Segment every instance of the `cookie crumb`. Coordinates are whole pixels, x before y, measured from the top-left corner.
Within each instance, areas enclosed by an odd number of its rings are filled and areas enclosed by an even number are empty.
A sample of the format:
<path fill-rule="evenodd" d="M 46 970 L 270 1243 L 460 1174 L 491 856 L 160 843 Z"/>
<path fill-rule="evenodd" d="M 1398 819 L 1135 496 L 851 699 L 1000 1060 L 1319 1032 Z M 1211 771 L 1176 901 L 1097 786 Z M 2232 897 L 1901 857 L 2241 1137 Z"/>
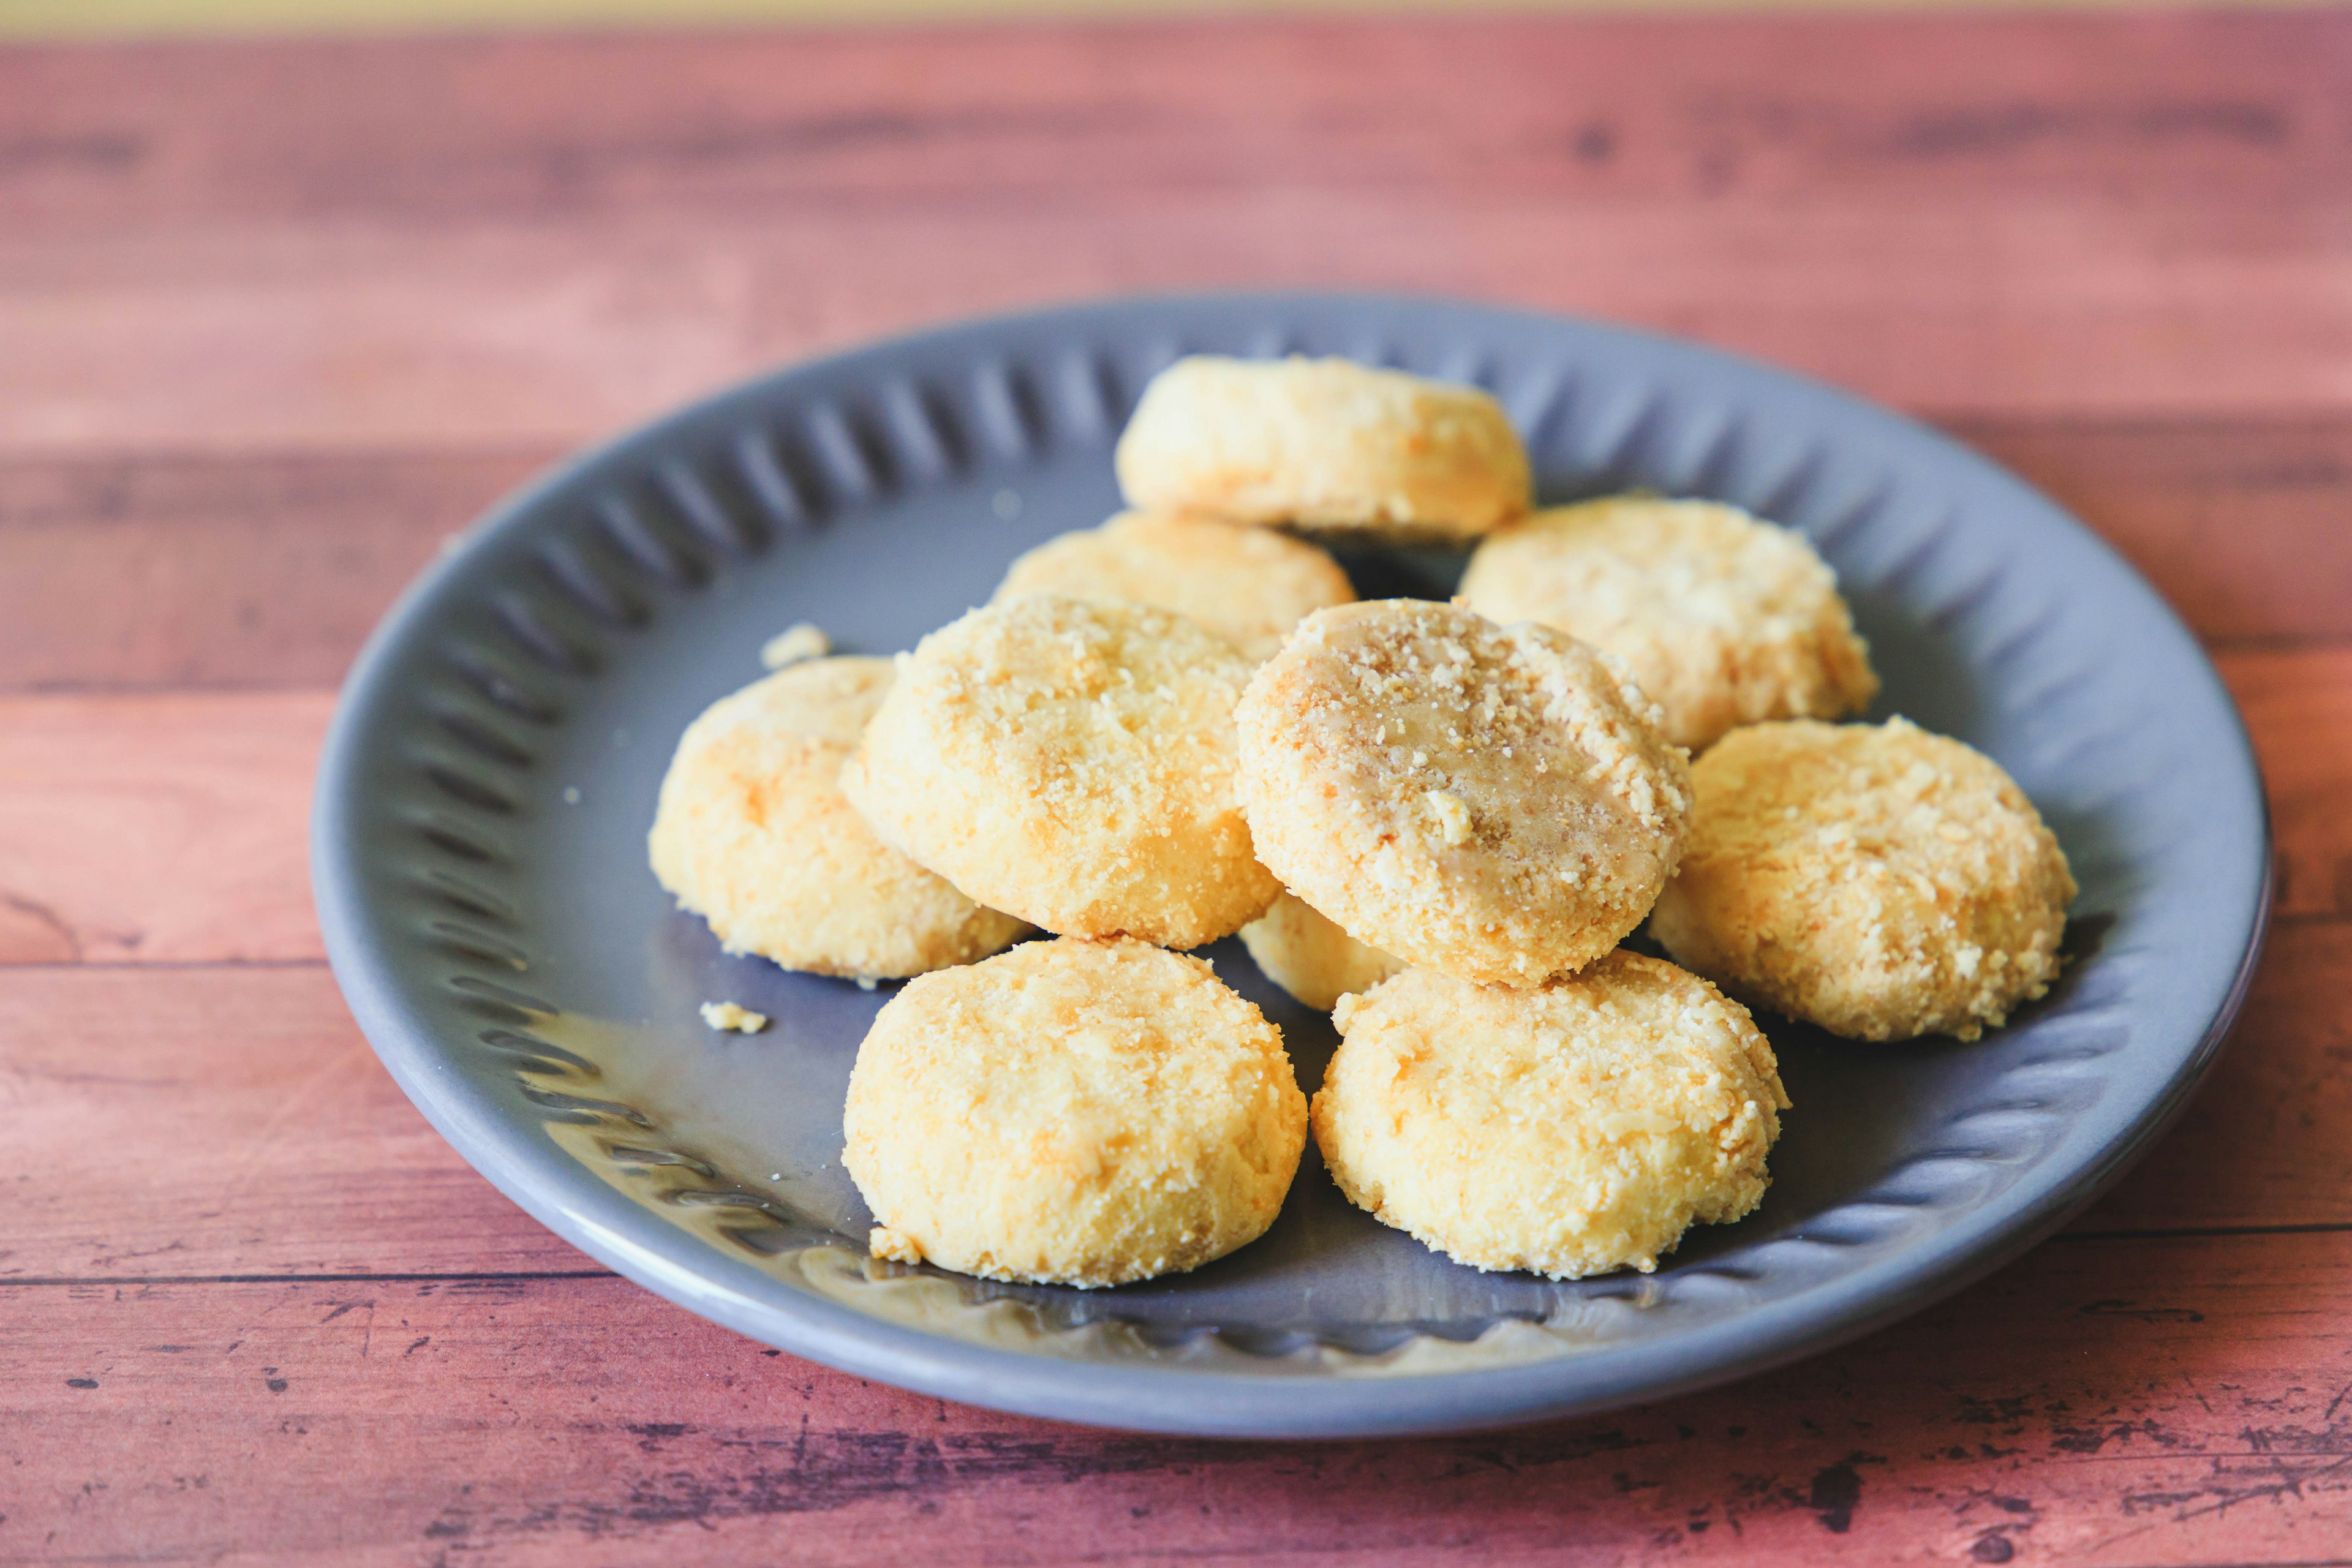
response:
<path fill-rule="evenodd" d="M 732 1002 L 706 1002 L 700 1005 L 699 1012 L 703 1022 L 713 1030 L 754 1034 L 761 1032 L 768 1026 L 771 1019 L 765 1015 L 744 1008 Z"/>
<path fill-rule="evenodd" d="M 874 1226 L 869 1234 L 869 1250 L 874 1258 L 916 1265 L 924 1260 L 920 1246 L 913 1237 L 887 1226 Z"/>
<path fill-rule="evenodd" d="M 1464 843 L 1470 837 L 1472 822 L 1470 812 L 1459 797 L 1442 790 L 1431 790 L 1425 794 L 1424 805 L 1437 826 L 1446 845 L 1454 847 Z"/>
<path fill-rule="evenodd" d="M 761 661 L 764 668 L 773 670 L 810 659 L 824 657 L 832 651 L 833 644 L 827 634 L 814 625 L 803 622 L 796 624 L 767 641 L 761 649 Z"/>

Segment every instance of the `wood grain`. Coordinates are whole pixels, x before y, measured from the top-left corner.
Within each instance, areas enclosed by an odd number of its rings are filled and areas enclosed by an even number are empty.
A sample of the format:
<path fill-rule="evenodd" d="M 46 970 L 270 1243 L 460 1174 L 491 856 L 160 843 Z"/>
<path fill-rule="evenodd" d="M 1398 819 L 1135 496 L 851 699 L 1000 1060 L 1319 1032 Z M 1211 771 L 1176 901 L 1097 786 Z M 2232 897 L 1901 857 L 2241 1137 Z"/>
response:
<path fill-rule="evenodd" d="M 2352 761 L 2352 648 L 2230 654 L 2216 661 L 2241 710 L 2261 762 L 2272 811 L 2277 865 L 2276 910 L 2286 918 L 2352 917 L 2352 782 L 2345 776 L 2346 761 Z"/>
<path fill-rule="evenodd" d="M 0 689 L 264 686 L 316 689 L 334 687 L 390 602 L 449 539 L 495 500 L 558 455 L 551 452 L 492 455 L 254 456 L 223 459 L 163 456 L 0 464 Z"/>
<path fill-rule="evenodd" d="M 1474 16 L 743 34 L 273 42 L 91 49 L 21 47 L 0 58 L 0 203 L 53 233 L 250 219 L 426 221 L 784 210 L 804 219 L 849 205 L 981 213 L 1007 205 L 1131 217 L 1187 191 L 1356 190 L 1401 205 L 1464 199 L 1811 203 L 1826 195 L 2210 201 L 2243 210 L 2294 199 L 2340 204 L 2352 172 L 2352 111 L 2341 90 L 2352 42 L 2326 14 L 2171 14 L 2125 16 L 1595 18 Z"/>
<path fill-rule="evenodd" d="M 2080 419 L 1961 421 L 1952 432 L 2021 474 L 2092 526 L 2144 574 L 2208 646 L 2352 640 L 2352 422 L 2309 416 L 2261 421 L 2197 420 L 2107 422 Z"/>
<path fill-rule="evenodd" d="M 450 534 L 558 454 L 553 449 L 496 454 L 313 453 L 0 460 L 0 690 L 244 686 L 323 687 L 339 682 L 361 641 L 395 594 Z M 2089 521 L 2153 581 L 2203 638 L 2216 644 L 2352 641 L 2351 419 L 2115 422 L 2068 420 L 1970 421 L 1955 431 L 2042 486 Z"/>
<path fill-rule="evenodd" d="M 16 51 L 0 65 L 0 452 L 425 447 L 476 451 L 568 447 L 776 361 L 932 320 L 1084 294 L 1259 283 L 1437 289 L 1620 317 L 1726 343 L 1936 415 L 2307 415 L 2352 405 L 2352 243 L 2342 27 L 2320 16 L 1559 24 L 1520 18 L 811 36 L 764 40 L 465 41 Z"/>
<path fill-rule="evenodd" d="M 86 965 L 0 971 L 0 1111 L 11 1131 L 0 1147 L 0 1190 L 14 1194 L 0 1239 L 0 1279 L 498 1272 L 595 1268 L 522 1214 L 473 1172 L 411 1107 L 370 1051 L 323 964 L 131 971 Z"/>
<path fill-rule="evenodd" d="M 333 699 L 323 691 L 225 696 L 35 697 L 0 699 L 0 963 L 263 963 L 322 956 L 308 891 L 307 823 L 311 776 Z"/>
<path fill-rule="evenodd" d="M 247 963 L 322 957 L 310 903 L 305 834 L 310 783 L 332 700 L 315 692 L 223 692 L 0 697 L 0 963 Z M 2219 661 L 2242 708 L 2270 780 L 2281 878 L 2280 911 L 2294 918 L 2352 916 L 2352 819 L 2338 805 L 2352 788 L 2352 647 L 2229 652 Z"/>
<path fill-rule="evenodd" d="M 401 1273 L 486 1274 L 590 1267 L 475 1175 L 408 1105 L 362 1040 L 322 965 L 140 970 L 68 965 L 0 970 L 0 1111 L 12 1131 L 0 1145 L 0 1190 L 15 1194 L 0 1239 L 0 1278 L 108 1281 L 143 1278 Z M 2315 921 L 2280 930 L 2229 1053 L 2177 1131 L 2076 1228 L 2102 1233 L 2352 1224 L 2352 1001 L 2340 978 L 2352 965 L 2352 923 Z"/>
<path fill-rule="evenodd" d="M 769 218 L 481 220 L 448 229 L 229 224 L 131 237 L 0 240 L 0 452 L 572 447 L 780 362 L 951 318 L 1129 291 L 1277 286 L 1442 292 L 1627 321 L 1745 352 L 1936 416 L 2030 413 L 2130 416 L 2340 413 L 2351 403 L 2352 308 L 2340 286 L 2352 249 L 2342 225 L 2189 203 L 1858 196 L 1805 202 L 1396 202 L 1381 194 L 1314 186 L 1183 193 L 1112 223 L 1041 202 L 965 211 L 861 207 Z"/>
<path fill-rule="evenodd" d="M 1582 1422 L 1452 1440 L 1323 1446 L 1206 1443 L 1087 1432 L 940 1405 L 769 1353 L 615 1279 L 0 1288 L 0 1455 L 10 1497 L 0 1547 L 13 1554 L 242 1564 L 303 1557 L 346 1563 L 896 1563 L 1220 1562 L 1409 1564 L 1470 1552 L 1479 1563 L 2044 1562 L 2116 1565 L 2326 1559 L 2352 1504 L 2352 1367 L 2329 1303 L 2352 1297 L 2352 1236 L 2303 1235 L 2171 1242 L 2060 1242 L 1919 1319 L 1791 1370 L 1725 1390 Z"/>

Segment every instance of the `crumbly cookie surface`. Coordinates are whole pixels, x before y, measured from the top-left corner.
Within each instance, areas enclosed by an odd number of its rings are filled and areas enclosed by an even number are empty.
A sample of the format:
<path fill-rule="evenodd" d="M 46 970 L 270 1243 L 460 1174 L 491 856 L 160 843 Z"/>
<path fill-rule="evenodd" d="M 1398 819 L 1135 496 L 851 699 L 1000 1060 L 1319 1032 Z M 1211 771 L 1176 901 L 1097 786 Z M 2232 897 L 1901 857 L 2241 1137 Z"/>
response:
<path fill-rule="evenodd" d="M 1186 949 L 1230 934 L 1263 912 L 1280 886 L 1257 860 L 1235 789 L 1234 703 L 1253 667 L 1231 644 L 1181 616 L 1140 605 L 1028 594 L 974 611 L 927 638 L 901 661 L 898 679 L 841 775 L 848 797 L 878 835 L 977 900 L 1062 935 L 1127 935 Z"/>
<path fill-rule="evenodd" d="M 1360 941 L 1405 960 L 1484 984 L 1528 986 L 1606 953 L 1644 917 L 1677 862 L 1690 802 L 1687 760 L 1657 732 L 1654 713 L 1612 660 L 1563 634 L 1535 624 L 1502 627 L 1460 606 L 1391 599 L 1318 611 L 1252 679 L 1236 715 L 1241 737 L 1241 790 L 1260 859 L 1288 887 Z"/>
<path fill-rule="evenodd" d="M 1270 657 L 1299 619 L 1315 609 L 1351 601 L 1356 595 L 1343 570 L 1318 547 L 1272 531 L 1199 517 L 1126 511 L 1094 529 L 1062 534 L 1015 559 L 995 595 L 999 601 L 1022 593 L 1042 592 L 1141 604 L 1181 614 L 1234 643 L 1255 661 Z"/>
<path fill-rule="evenodd" d="M 1697 751 L 1735 727 L 1780 718 L 1839 718 L 1864 708 L 1879 686 L 1831 570 L 1801 535 L 1719 503 L 1619 497 L 1538 511 L 1483 542 L 1462 579 L 1461 593 L 1475 610 L 1503 623 L 1534 619 L 1557 627 L 1622 658 L 1643 693 L 1664 710 L 1669 739 Z"/>
<path fill-rule="evenodd" d="M 914 980 L 881 1011 L 859 1051 L 846 1100 L 845 1164 L 877 1219 L 877 1252 L 992 1278 L 1099 1287 L 1191 1269 L 1257 1238 L 1277 1215 L 1303 1150 L 1307 1110 L 1278 1030 L 1199 961 L 1129 941 L 1065 940 L 1027 943 L 984 963 Z"/>
<path fill-rule="evenodd" d="M 1680 872 L 1660 899 L 1651 930 L 1677 960 L 1746 999 L 1853 1038 L 1885 1041 L 1942 1033 L 1973 1040 L 2024 1001 L 2042 995 L 2057 974 L 2066 910 L 2077 891 L 2063 851 L 2032 804 L 2000 765 L 1966 745 L 1895 718 L 1881 727 L 1790 721 L 1736 730 L 1702 757 L 1694 771 L 1697 806 Z"/>
<path fill-rule="evenodd" d="M 1342 995 L 1364 991 L 1406 967 L 1402 960 L 1360 942 L 1286 889 L 1264 915 L 1241 930 L 1240 936 L 1250 955 L 1267 977 L 1301 1004 L 1320 1011 L 1329 1011 Z"/>
<path fill-rule="evenodd" d="M 1426 969 L 1411 969 L 1361 995 L 1344 998 L 1334 1018 L 1343 1037 L 1313 1102 L 1312 1127 L 1325 1163 L 1350 1201 L 1461 1262 L 1486 1270 L 1525 1269 L 1564 1279 L 1629 1267 L 1650 1271 L 1693 1222 L 1731 1222 L 1753 1210 L 1768 1187 L 1767 1156 L 1789 1104 L 1771 1048 L 1743 1006 L 1672 963 L 1618 951 L 1575 975 L 1526 991 L 1480 986 Z"/>
<path fill-rule="evenodd" d="M 841 657 L 798 663 L 714 703 L 686 730 L 663 782 L 647 847 L 655 875 L 682 906 L 704 917 L 728 951 L 764 955 L 787 968 L 862 979 L 895 978 L 976 959 L 1002 949 L 1024 929 L 1019 921 L 981 905 L 879 840 L 850 807 L 838 786 L 841 765 L 892 681 L 890 660 Z"/>
<path fill-rule="evenodd" d="M 1116 450 L 1118 476 L 1129 504 L 1144 510 L 1202 513 L 1236 521 L 1444 540 L 1473 539 L 1528 510 L 1531 473 L 1524 448 L 1501 405 L 1485 391 L 1335 359 L 1259 361 L 1194 355 L 1176 362 L 1148 386 Z"/>

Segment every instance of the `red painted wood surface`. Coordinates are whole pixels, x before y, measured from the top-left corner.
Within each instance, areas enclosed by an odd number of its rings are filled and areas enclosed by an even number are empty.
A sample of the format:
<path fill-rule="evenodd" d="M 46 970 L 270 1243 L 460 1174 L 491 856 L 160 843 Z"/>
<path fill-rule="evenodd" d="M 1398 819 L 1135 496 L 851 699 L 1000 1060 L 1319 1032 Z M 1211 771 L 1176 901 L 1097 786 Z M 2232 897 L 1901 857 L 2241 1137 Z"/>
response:
<path fill-rule="evenodd" d="M 2061 1562 L 2112 1565 L 2352 1562 L 2352 15 L 1402 20 L 0 50 L 0 1562 L 325 1563 Z M 2215 653 L 2264 759 L 2278 831 L 2282 918 L 2235 1044 L 2176 1132 L 2068 1232 L 1953 1301 L 1834 1354 L 1727 1389 L 1599 1419 L 1444 1441 L 1317 1447 L 1194 1443 L 1090 1432 L 941 1405 L 760 1350 L 623 1283 L 522 1217 L 441 1144 L 373 1063 L 320 961 L 301 831 L 332 684 L 397 587 L 485 502 L 569 447 L 774 359 L 941 317 L 1076 294 L 1223 281 L 1422 287 L 1624 317 L 1772 356 L 1912 407 L 2046 485 L 2149 574 Z"/>

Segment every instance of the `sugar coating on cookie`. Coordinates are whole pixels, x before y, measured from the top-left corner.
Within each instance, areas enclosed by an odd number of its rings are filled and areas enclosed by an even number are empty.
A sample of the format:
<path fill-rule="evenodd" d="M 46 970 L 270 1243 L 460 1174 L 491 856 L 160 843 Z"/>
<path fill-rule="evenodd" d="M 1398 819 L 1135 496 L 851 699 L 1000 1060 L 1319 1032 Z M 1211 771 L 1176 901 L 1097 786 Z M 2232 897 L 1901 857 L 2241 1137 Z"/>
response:
<path fill-rule="evenodd" d="M 1264 916 L 1241 930 L 1239 936 L 1262 972 L 1293 998 L 1316 1010 L 1328 1012 L 1341 996 L 1367 990 L 1406 967 L 1402 960 L 1360 942 L 1293 893 L 1284 890 Z"/>
<path fill-rule="evenodd" d="M 1355 592 L 1341 567 L 1322 549 L 1276 531 L 1205 518 L 1126 511 L 1094 529 L 1062 534 L 1016 558 L 995 595 L 997 600 L 1036 591 L 1141 604 L 1181 614 L 1232 641 L 1255 661 L 1272 656 L 1291 626 L 1312 610 L 1353 600 Z"/>
<path fill-rule="evenodd" d="M 1214 355 L 1181 358 L 1150 383 L 1116 450 L 1117 472 L 1129 504 L 1146 510 L 1202 513 L 1237 521 L 1435 539 L 1473 539 L 1527 511 L 1531 500 L 1530 469 L 1524 449 L 1501 405 L 1482 390 L 1334 359 L 1240 360 Z"/>
<path fill-rule="evenodd" d="M 1263 912 L 1280 886 L 1257 860 L 1235 789 L 1234 706 L 1253 666 L 1233 645 L 1184 617 L 1149 606 L 1029 594 L 969 613 L 902 658 L 898 679 L 843 773 L 844 790 L 878 835 L 977 900 L 1063 935 L 1127 935 L 1186 949 L 1230 934 Z"/>
<path fill-rule="evenodd" d="M 1659 900 L 1650 929 L 1676 959 L 1741 997 L 1850 1037 L 1884 1041 L 1942 1033 L 1973 1040 L 2024 1001 L 2042 995 L 2058 973 L 2065 912 L 2077 890 L 2063 851 L 2031 802 L 1999 764 L 1960 742 L 1931 734 L 1899 718 L 1876 726 L 1792 721 L 1736 730 L 1702 757 L 1693 772 L 1697 805 L 1681 869 Z"/>
<path fill-rule="evenodd" d="M 1259 857 L 1284 883 L 1359 940 L 1403 959 L 1482 983 L 1528 986 L 1606 953 L 1642 921 L 1677 861 L 1690 801 L 1687 760 L 1657 732 L 1654 712 L 1613 660 L 1559 632 L 1533 624 L 1502 627 L 1458 605 L 1391 599 L 1318 611 L 1252 679 L 1239 709 L 1241 789 Z"/>
<path fill-rule="evenodd" d="M 1800 534 L 1717 503 L 1619 497 L 1540 511 L 1486 539 L 1469 563 L 1459 591 L 1472 607 L 1497 621 L 1539 620 L 1622 658 L 1643 693 L 1664 710 L 1667 738 L 1696 751 L 1736 726 L 1780 718 L 1839 718 L 1864 708 L 1879 686 L 1832 572 Z"/>
<path fill-rule="evenodd" d="M 683 907 L 703 917 L 729 952 L 760 954 L 791 969 L 868 980 L 898 977 L 973 960 L 1002 949 L 1024 931 L 1022 921 L 982 906 L 879 840 L 851 808 L 839 788 L 840 767 L 893 679 L 891 662 L 881 658 L 837 658 L 800 662 L 718 701 L 688 726 L 663 781 L 648 844 L 655 876 Z"/>
<path fill-rule="evenodd" d="M 1704 981 L 1662 961 L 1618 951 L 1575 974 L 1530 990 L 1483 987 L 1425 969 L 1409 970 L 1362 995 L 1345 998 L 1333 1016 L 1342 1037 L 1313 1102 L 1312 1125 L 1324 1162 L 1350 1201 L 1459 1261 L 1485 1270 L 1526 1269 L 1557 1279 L 1581 1278 L 1629 1266 L 1648 1272 L 1694 1221 L 1728 1223 L 1753 1210 L 1768 1187 L 1767 1156 L 1789 1104 L 1771 1048 L 1744 1007 Z"/>
<path fill-rule="evenodd" d="M 1099 1288 L 1193 1268 L 1257 1238 L 1279 1212 L 1303 1150 L 1307 1108 L 1277 1029 L 1201 962 L 1131 941 L 1028 943 L 987 962 L 917 979 L 882 1009 L 859 1050 L 847 1091 L 844 1164 L 876 1216 L 875 1254 L 998 1279 Z"/>

